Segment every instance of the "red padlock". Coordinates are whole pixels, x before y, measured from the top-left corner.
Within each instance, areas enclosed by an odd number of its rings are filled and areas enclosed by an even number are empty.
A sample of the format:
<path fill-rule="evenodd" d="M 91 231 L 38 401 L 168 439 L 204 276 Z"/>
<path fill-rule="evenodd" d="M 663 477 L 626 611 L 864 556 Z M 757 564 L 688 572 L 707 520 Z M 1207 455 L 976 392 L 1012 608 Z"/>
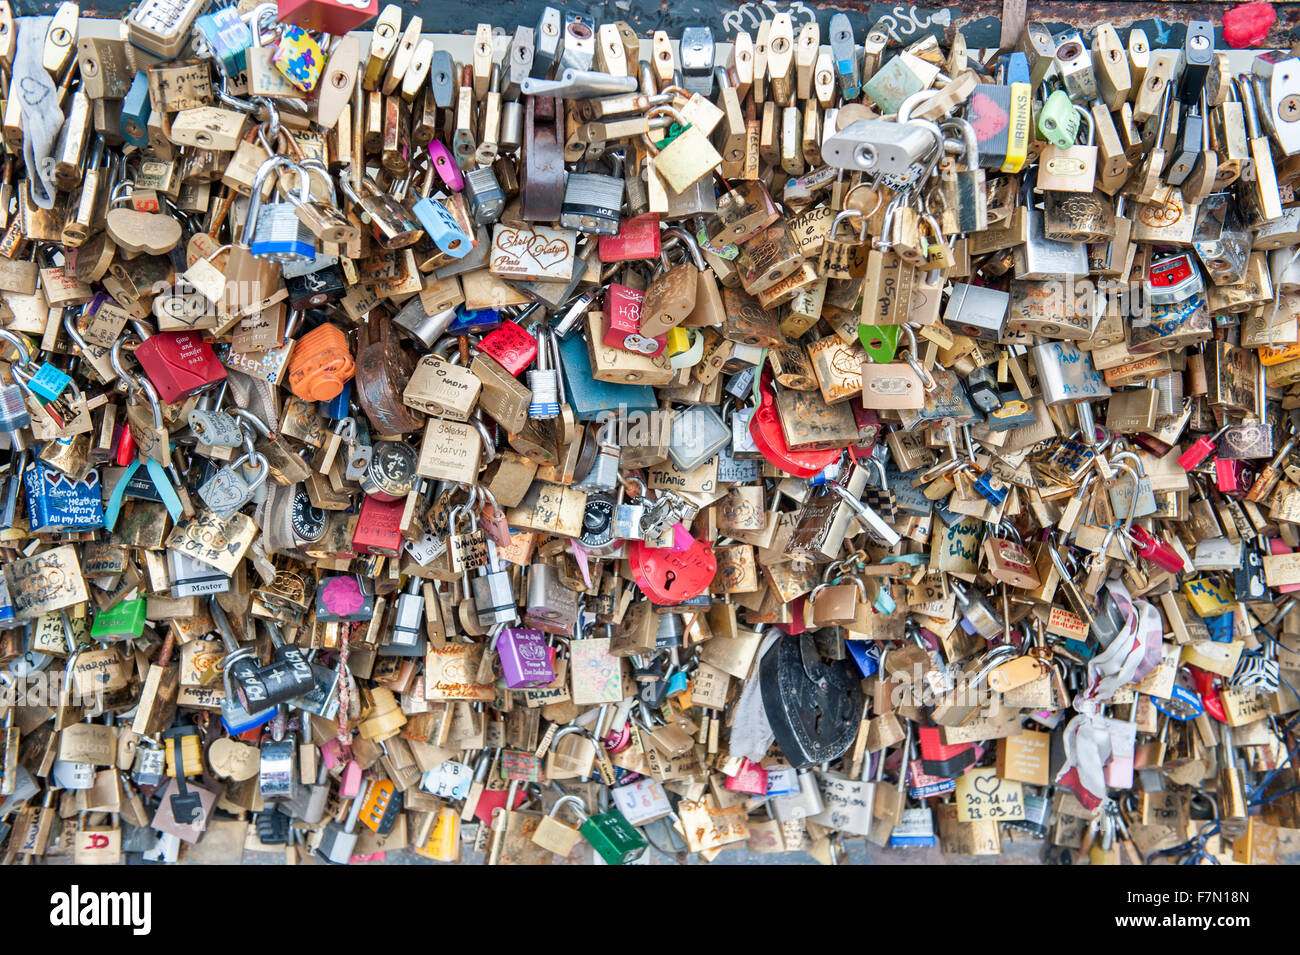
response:
<path fill-rule="evenodd" d="M 1249 461 L 1240 459 L 1215 458 L 1216 485 L 1219 491 L 1230 497 L 1243 498 L 1254 483 L 1256 474 Z"/>
<path fill-rule="evenodd" d="M 1187 668 L 1193 679 L 1198 694 L 1201 698 L 1205 711 L 1220 722 L 1226 722 L 1226 712 L 1218 689 L 1215 685 L 1215 674 L 1192 665 L 1188 664 Z"/>
<path fill-rule="evenodd" d="M 211 347 L 197 332 L 160 332 L 151 336 L 135 349 L 135 357 L 156 389 L 164 403 L 173 403 L 198 392 L 226 378 L 226 371 Z"/>
<path fill-rule="evenodd" d="M 643 291 L 612 282 L 605 296 L 605 317 L 606 323 L 603 339 L 603 344 L 619 349 L 652 356 L 660 355 L 666 346 L 667 334 L 649 338 L 641 335 L 641 308 L 645 295 Z"/>
<path fill-rule="evenodd" d="M 601 261 L 605 263 L 659 258 L 661 248 L 661 240 L 658 214 L 650 213 L 635 218 L 622 220 L 617 234 L 613 236 L 600 236 L 598 243 L 598 254 Z"/>
<path fill-rule="evenodd" d="M 135 460 L 137 447 L 132 431 L 125 424 L 117 428 L 117 442 L 115 454 L 115 464 L 120 467 L 128 467 Z"/>
<path fill-rule="evenodd" d="M 1166 542 L 1157 538 L 1140 526 L 1133 526 L 1127 531 L 1141 557 L 1170 573 L 1178 573 L 1184 570 L 1183 558 Z"/>
<path fill-rule="evenodd" d="M 478 345 L 480 351 L 492 357 L 512 375 L 516 377 L 533 363 L 537 356 L 538 344 L 535 338 L 514 321 L 505 320 L 495 329 L 483 337 Z"/>
<path fill-rule="evenodd" d="M 787 635 L 796 636 L 807 631 L 807 627 L 804 622 L 805 616 L 805 608 L 807 604 L 807 595 L 801 595 L 791 602 L 791 610 L 792 620 L 787 623 L 783 622 L 773 623 L 775 627 Z"/>
<path fill-rule="evenodd" d="M 763 457 L 779 469 L 800 478 L 811 478 L 841 457 L 841 449 L 791 451 L 786 443 L 777 411 L 770 369 L 765 366 L 760 381 L 760 405 L 751 416 L 749 424 L 750 434 Z"/>
<path fill-rule="evenodd" d="M 768 772 L 759 764 L 751 761 L 747 758 L 742 758 L 740 767 L 735 775 L 726 777 L 725 788 L 730 791 L 741 792 L 759 796 L 766 795 L 768 780 Z"/>
<path fill-rule="evenodd" d="M 1228 424 L 1211 436 L 1202 436 L 1196 439 L 1177 459 L 1179 465 L 1185 470 L 1189 471 L 1200 465 L 1215 449 L 1217 438 L 1227 430 Z"/>
<path fill-rule="evenodd" d="M 368 495 L 364 498 L 352 542 L 353 548 L 359 554 L 380 554 L 395 557 L 400 554 L 403 544 L 401 529 L 401 519 L 405 506 L 405 497 L 392 501 L 381 501 L 376 497 Z"/>
<path fill-rule="evenodd" d="M 710 544 L 702 540 L 697 540 L 684 550 L 674 551 L 667 548 L 653 548 L 640 541 L 631 541 L 628 552 L 633 579 L 648 599 L 658 605 L 674 605 L 700 595 L 708 589 L 716 573 L 717 563 Z"/>
<path fill-rule="evenodd" d="M 378 14 L 378 0 L 278 0 L 277 15 L 280 22 L 297 25 L 307 30 L 340 36 L 359 27 Z"/>

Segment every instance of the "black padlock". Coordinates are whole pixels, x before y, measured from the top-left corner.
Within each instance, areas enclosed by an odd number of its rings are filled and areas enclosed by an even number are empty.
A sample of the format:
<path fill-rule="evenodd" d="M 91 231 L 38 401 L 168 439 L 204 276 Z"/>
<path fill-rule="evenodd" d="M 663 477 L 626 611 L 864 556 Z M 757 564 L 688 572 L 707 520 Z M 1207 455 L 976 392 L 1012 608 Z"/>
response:
<path fill-rule="evenodd" d="M 810 633 L 781 636 L 764 656 L 759 667 L 764 708 L 777 742 L 785 758 L 797 769 L 836 759 L 847 751 L 855 739 L 862 714 L 863 696 L 860 681 L 853 676 L 845 660 L 828 663 L 820 657 Z"/>

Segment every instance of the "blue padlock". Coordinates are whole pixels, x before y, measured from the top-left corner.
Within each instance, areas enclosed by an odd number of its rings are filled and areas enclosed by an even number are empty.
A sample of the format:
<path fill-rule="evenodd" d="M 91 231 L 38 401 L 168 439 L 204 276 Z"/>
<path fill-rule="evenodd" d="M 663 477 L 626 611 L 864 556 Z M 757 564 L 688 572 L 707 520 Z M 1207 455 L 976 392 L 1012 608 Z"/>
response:
<path fill-rule="evenodd" d="M 27 383 L 30 390 L 44 402 L 56 401 L 67 387 L 72 379 L 68 374 L 50 363 L 44 363 Z"/>
<path fill-rule="evenodd" d="M 244 72 L 247 67 L 246 51 L 252 44 L 252 35 L 248 25 L 242 20 L 234 7 L 224 7 L 198 17 L 193 27 L 204 39 L 224 74 L 232 77 Z"/>
<path fill-rule="evenodd" d="M 973 484 L 974 489 L 990 503 L 995 506 L 1001 505 L 1007 496 L 1007 488 L 1003 481 L 990 471 L 984 471 Z"/>
<path fill-rule="evenodd" d="M 878 645 L 870 641 L 854 640 L 849 640 L 845 642 L 850 655 L 856 664 L 864 679 L 869 677 L 879 671 L 880 652 Z"/>
<path fill-rule="evenodd" d="M 566 390 L 566 396 L 577 420 L 584 421 L 595 420 L 607 411 L 650 411 L 659 409 L 654 387 L 599 381 L 594 378 L 586 342 L 582 336 L 574 335 L 560 341 L 561 370 Z"/>
<path fill-rule="evenodd" d="M 456 316 L 448 327 L 447 334 L 453 335 L 468 334 L 481 334 L 499 327 L 501 323 L 500 310 L 492 309 L 466 310 L 462 304 L 456 308 Z"/>
<path fill-rule="evenodd" d="M 350 379 L 344 386 L 341 392 L 332 399 L 322 405 L 322 412 L 324 416 L 332 420 L 340 420 L 348 416 L 352 392 L 352 383 Z"/>
<path fill-rule="evenodd" d="M 1002 81 L 1006 86 L 1015 83 L 1022 83 L 1029 84 L 1031 80 L 1031 74 L 1026 54 L 1022 52 L 1013 52 L 1002 57 L 1001 62 L 1005 70 Z"/>
<path fill-rule="evenodd" d="M 474 247 L 476 243 L 470 235 L 466 234 L 454 217 L 441 202 L 427 197 L 419 200 L 414 206 L 412 210 L 429 237 L 440 251 L 456 259 L 464 258 Z"/>
<path fill-rule="evenodd" d="M 142 149 L 148 147 L 149 141 L 147 126 L 152 110 L 150 94 L 146 73 L 138 70 L 121 104 L 121 108 L 119 125 L 124 139 L 132 145 Z"/>

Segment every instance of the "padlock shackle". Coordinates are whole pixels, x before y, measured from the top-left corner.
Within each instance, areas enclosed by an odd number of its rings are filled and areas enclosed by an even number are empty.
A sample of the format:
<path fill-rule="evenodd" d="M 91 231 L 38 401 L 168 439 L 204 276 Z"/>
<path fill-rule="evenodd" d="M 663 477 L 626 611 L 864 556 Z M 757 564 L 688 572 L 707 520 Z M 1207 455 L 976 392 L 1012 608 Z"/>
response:
<path fill-rule="evenodd" d="M 251 247 L 256 232 L 258 215 L 262 205 L 262 193 L 271 174 L 286 168 L 291 168 L 295 165 L 285 156 L 273 155 L 260 164 L 252 184 L 250 197 L 240 241 L 241 246 Z"/>

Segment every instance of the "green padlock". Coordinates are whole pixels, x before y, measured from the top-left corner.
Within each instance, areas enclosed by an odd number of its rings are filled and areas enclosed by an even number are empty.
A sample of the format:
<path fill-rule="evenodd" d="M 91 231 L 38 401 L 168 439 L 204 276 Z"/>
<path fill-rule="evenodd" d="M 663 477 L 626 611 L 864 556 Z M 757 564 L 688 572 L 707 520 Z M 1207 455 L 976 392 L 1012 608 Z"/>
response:
<path fill-rule="evenodd" d="M 637 829 L 630 825 L 617 809 L 584 819 L 578 830 L 600 855 L 604 862 L 610 865 L 623 865 L 637 858 L 649 844 Z"/>
<path fill-rule="evenodd" d="M 888 363 L 893 361 L 897 348 L 901 326 L 878 326 L 859 324 L 858 329 L 859 340 L 867 354 L 875 363 Z"/>
<path fill-rule="evenodd" d="M 1037 128 L 1041 137 L 1049 143 L 1061 149 L 1067 149 L 1075 144 L 1080 120 L 1077 112 L 1067 93 L 1059 89 L 1052 92 L 1040 110 L 1037 122 Z"/>
<path fill-rule="evenodd" d="M 91 630 L 91 638 L 96 641 L 133 639 L 141 636 L 146 618 L 146 600 L 138 597 L 122 601 L 111 608 L 96 613 Z"/>

